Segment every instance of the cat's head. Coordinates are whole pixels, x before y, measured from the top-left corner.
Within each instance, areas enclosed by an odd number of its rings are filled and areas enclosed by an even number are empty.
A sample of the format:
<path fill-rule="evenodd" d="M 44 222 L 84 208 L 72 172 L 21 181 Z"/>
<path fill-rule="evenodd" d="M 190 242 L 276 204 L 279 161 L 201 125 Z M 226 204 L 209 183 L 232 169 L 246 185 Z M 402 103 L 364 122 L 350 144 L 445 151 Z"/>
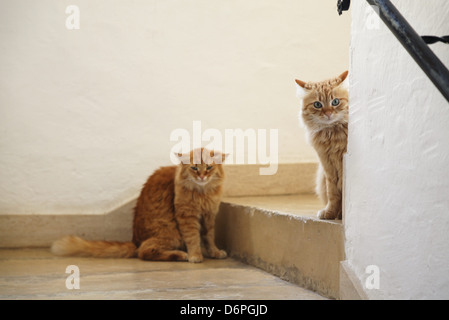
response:
<path fill-rule="evenodd" d="M 186 182 L 192 184 L 196 187 L 204 187 L 207 185 L 211 185 L 221 183 L 224 177 L 224 172 L 222 164 L 228 155 L 220 152 L 203 148 L 193 150 L 189 153 L 184 154 L 180 153 L 175 154 L 181 162 L 179 165 L 180 166 L 179 177 Z"/>
<path fill-rule="evenodd" d="M 348 97 L 347 80 L 348 70 L 337 77 L 332 79 L 319 82 L 306 82 L 299 80 L 295 80 L 297 85 L 297 95 L 301 100 L 300 121 L 302 121 L 308 129 L 319 130 L 325 127 L 333 126 L 337 124 L 347 124 L 348 118 Z"/>

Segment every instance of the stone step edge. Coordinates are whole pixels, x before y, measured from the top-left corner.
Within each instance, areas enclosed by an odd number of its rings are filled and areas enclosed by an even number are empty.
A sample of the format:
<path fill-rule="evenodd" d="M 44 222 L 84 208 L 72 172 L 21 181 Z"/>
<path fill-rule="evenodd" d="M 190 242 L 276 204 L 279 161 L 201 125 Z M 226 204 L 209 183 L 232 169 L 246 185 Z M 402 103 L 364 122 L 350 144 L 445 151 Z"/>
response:
<path fill-rule="evenodd" d="M 288 281 L 332 299 L 338 299 L 340 294 L 340 262 L 344 260 L 344 239 L 343 224 L 332 222 L 259 208 L 252 206 L 238 205 L 224 201 L 217 217 L 216 226 L 216 237 L 218 246 L 225 249 L 231 257 L 261 269 Z"/>

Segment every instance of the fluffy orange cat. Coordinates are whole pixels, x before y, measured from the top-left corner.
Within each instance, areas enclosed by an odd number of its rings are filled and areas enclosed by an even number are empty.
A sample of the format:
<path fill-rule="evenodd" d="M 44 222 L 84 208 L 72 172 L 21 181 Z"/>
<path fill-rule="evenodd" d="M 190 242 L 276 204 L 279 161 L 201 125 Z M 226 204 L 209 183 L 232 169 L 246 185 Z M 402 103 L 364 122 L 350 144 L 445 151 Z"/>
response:
<path fill-rule="evenodd" d="M 82 256 L 124 258 L 138 257 L 144 260 L 159 260 L 199 262 L 203 261 L 203 254 L 212 258 L 223 258 L 227 256 L 226 252 L 217 248 L 215 244 L 214 234 L 215 217 L 220 205 L 224 175 L 222 164 L 226 156 L 218 152 L 211 151 L 202 148 L 193 150 L 188 154 L 177 154 L 181 162 L 178 166 L 161 167 L 151 175 L 144 186 L 138 199 L 134 214 L 132 242 L 94 241 L 85 240 L 75 236 L 68 236 L 54 242 L 51 249 L 54 254 L 68 256 Z"/>
<path fill-rule="evenodd" d="M 343 156 L 347 148 L 348 118 L 348 93 L 345 79 L 347 78 L 348 72 L 347 70 L 338 77 L 320 82 L 306 82 L 296 79 L 298 96 L 302 99 L 300 118 L 304 123 L 309 142 L 317 152 L 320 161 L 318 171 L 316 192 L 326 205 L 326 207 L 318 212 L 318 217 L 322 219 L 342 219 L 342 192 L 343 170 Z"/>

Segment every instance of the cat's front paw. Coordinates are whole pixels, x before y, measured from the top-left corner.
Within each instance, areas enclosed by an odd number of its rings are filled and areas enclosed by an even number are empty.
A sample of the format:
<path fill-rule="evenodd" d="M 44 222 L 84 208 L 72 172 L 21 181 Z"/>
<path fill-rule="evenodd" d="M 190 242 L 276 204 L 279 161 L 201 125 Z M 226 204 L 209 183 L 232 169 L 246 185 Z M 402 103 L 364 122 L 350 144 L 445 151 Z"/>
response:
<path fill-rule="evenodd" d="M 327 209 L 323 209 L 319 211 L 318 210 L 317 216 L 319 219 L 328 220 L 335 219 L 339 217 L 339 213 L 337 212 L 332 211 Z"/>
<path fill-rule="evenodd" d="M 226 251 L 217 249 L 210 252 L 209 251 L 209 255 L 211 258 L 222 259 L 223 259 L 227 257 L 227 255 Z"/>
<path fill-rule="evenodd" d="M 188 261 L 192 263 L 199 263 L 203 261 L 203 256 L 200 254 L 194 254 L 192 255 L 188 255 Z"/>

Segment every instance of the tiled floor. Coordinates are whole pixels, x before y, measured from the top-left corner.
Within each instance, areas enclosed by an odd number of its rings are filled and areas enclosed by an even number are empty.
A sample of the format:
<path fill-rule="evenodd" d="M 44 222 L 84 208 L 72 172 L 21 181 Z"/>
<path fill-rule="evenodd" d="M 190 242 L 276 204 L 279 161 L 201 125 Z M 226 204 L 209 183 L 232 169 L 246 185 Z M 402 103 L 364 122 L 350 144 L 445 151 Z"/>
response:
<path fill-rule="evenodd" d="M 203 263 L 195 264 L 184 262 L 147 262 L 136 259 L 107 259 L 54 257 L 47 249 L 0 249 L 0 299 L 168 299 L 172 300 L 193 299 L 252 299 L 283 300 L 324 299 L 320 295 L 284 281 L 270 274 L 232 259 L 218 260 L 206 259 Z M 77 266 L 79 271 L 79 289 L 67 289 L 66 284 L 67 277 L 74 277 L 73 273 L 66 273 L 66 268 L 71 265 Z M 74 282 L 69 281 L 69 286 Z"/>

